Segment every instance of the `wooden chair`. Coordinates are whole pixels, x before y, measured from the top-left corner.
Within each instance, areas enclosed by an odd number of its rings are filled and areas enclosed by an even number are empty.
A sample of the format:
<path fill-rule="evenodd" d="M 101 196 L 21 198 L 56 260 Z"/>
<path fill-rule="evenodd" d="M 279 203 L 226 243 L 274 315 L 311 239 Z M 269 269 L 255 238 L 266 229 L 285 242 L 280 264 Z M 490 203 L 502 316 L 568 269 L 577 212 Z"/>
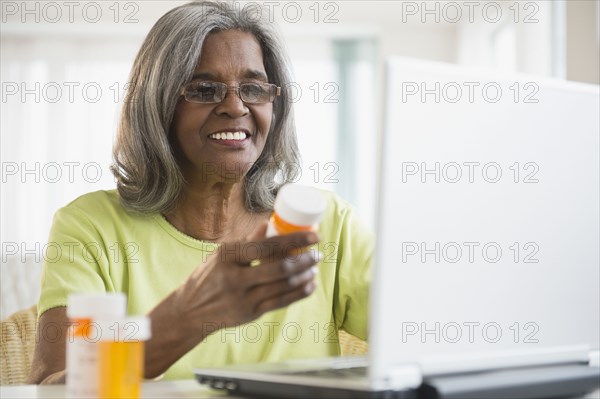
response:
<path fill-rule="evenodd" d="M 344 331 L 340 330 L 338 335 L 341 352 L 341 356 L 352 355 L 364 355 L 368 353 L 368 346 L 367 342 L 363 341 Z"/>
<path fill-rule="evenodd" d="M 0 341 L 0 385 L 22 384 L 26 384 L 31 367 L 35 343 L 37 320 L 37 308 L 35 306 L 19 311 L 13 314 L 5 320 L 0 321 L 1 336 Z"/>

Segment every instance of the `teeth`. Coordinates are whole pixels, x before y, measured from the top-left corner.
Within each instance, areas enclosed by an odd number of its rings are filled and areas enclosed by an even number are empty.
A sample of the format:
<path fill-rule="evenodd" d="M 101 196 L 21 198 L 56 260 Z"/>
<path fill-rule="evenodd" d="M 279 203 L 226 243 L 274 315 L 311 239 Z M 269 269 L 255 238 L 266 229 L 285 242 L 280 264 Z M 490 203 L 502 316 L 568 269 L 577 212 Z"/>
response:
<path fill-rule="evenodd" d="M 220 133 L 215 133 L 208 136 L 212 139 L 219 140 L 242 140 L 246 139 L 247 136 L 245 132 L 218 132 Z"/>

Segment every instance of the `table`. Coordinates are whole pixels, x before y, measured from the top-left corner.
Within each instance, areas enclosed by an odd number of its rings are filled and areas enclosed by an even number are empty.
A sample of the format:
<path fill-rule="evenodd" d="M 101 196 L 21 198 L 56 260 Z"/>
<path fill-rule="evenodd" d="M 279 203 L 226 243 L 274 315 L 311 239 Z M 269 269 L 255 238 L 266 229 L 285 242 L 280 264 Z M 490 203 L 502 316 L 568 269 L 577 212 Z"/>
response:
<path fill-rule="evenodd" d="M 144 382 L 143 387 L 142 398 L 221 398 L 225 397 L 233 399 L 237 398 L 242 399 L 238 396 L 227 396 L 224 392 L 216 391 L 199 384 L 194 380 L 177 380 L 172 381 Z M 19 386 L 4 386 L 0 387 L 0 398 L 4 399 L 13 398 L 65 398 L 65 385 L 40 386 L 34 385 L 23 385 Z M 596 391 L 580 399 L 600 399 L 600 391 Z"/>
<path fill-rule="evenodd" d="M 165 381 L 149 382 L 144 382 L 142 388 L 142 398 L 222 398 L 227 395 L 224 392 L 216 391 L 199 384 L 196 380 L 192 379 L 188 380 Z M 65 385 L 47 385 L 43 386 L 31 385 L 21 385 L 19 386 L 4 386 L 0 387 L 0 398 L 66 398 L 66 389 Z M 236 398 L 232 396 L 226 396 L 229 398 Z"/>

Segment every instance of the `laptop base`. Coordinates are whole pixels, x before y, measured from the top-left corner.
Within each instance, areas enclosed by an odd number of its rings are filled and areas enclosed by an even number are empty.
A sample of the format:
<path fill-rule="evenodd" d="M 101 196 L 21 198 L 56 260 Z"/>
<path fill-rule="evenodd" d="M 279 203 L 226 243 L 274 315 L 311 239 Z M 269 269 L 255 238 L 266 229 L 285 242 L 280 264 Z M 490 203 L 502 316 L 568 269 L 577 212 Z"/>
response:
<path fill-rule="evenodd" d="M 344 379 L 333 381 L 331 386 L 311 386 L 289 383 L 257 381 L 240 378 L 196 375 L 197 380 L 202 384 L 210 385 L 214 389 L 224 390 L 233 395 L 261 398 L 313 398 L 352 399 L 356 398 L 373 399 L 512 399 L 560 398 L 581 396 L 600 388 L 600 369 L 586 364 L 568 364 L 551 366 L 519 368 L 504 370 L 459 374 L 426 378 L 424 384 L 419 389 L 398 391 L 363 391 L 344 389 Z"/>
<path fill-rule="evenodd" d="M 423 398 L 432 399 L 500 399 L 516 398 L 523 399 L 550 398 L 565 398 L 582 397 L 586 394 L 597 390 L 600 386 L 600 368 L 591 367 L 586 363 L 508 369 L 504 370 L 457 375 L 426 378 L 423 390 Z"/>

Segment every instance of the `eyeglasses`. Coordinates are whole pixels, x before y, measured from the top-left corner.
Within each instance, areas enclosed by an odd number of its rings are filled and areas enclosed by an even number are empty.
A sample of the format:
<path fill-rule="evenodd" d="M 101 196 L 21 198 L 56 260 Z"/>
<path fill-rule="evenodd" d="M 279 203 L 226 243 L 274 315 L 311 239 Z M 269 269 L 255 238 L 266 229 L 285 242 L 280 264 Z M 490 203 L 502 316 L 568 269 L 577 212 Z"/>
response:
<path fill-rule="evenodd" d="M 183 87 L 181 95 L 183 95 L 186 101 L 194 103 L 221 103 L 225 98 L 227 93 L 230 89 L 236 91 L 243 102 L 250 104 L 260 104 L 273 102 L 277 96 L 281 95 L 281 88 L 273 84 L 265 83 L 243 83 L 238 86 L 229 86 L 225 83 L 204 81 L 189 82 L 185 87 Z"/>

